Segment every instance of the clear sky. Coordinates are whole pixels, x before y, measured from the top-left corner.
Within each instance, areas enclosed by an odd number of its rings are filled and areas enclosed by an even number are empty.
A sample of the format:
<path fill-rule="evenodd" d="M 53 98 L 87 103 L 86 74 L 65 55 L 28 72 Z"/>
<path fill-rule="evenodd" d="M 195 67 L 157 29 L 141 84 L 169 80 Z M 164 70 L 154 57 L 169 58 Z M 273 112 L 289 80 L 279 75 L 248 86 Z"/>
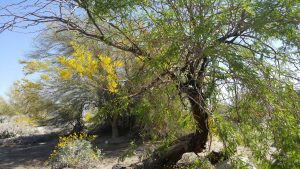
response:
<path fill-rule="evenodd" d="M 36 38 L 37 33 L 24 33 L 26 32 L 32 32 L 32 30 L 17 30 L 23 32 L 23 33 L 19 32 L 15 32 L 7 31 L 0 33 L 0 96 L 5 97 L 14 81 L 21 79 L 24 75 L 22 69 L 22 65 L 18 64 L 20 59 L 25 59 L 26 55 L 30 53 L 31 50 L 33 50 L 33 41 L 35 36 Z M 4 7 L 8 4 L 19 2 L 21 0 L 0 0 L 0 7 Z"/>
<path fill-rule="evenodd" d="M 0 95 L 4 97 L 9 90 L 10 87 L 13 83 L 15 81 L 22 78 L 24 76 L 22 70 L 22 65 L 20 65 L 18 61 L 21 59 L 25 59 L 26 55 L 27 54 L 32 50 L 33 44 L 33 40 L 36 35 L 35 33 L 30 33 L 24 34 L 26 33 L 11 32 L 7 31 L 0 34 Z"/>

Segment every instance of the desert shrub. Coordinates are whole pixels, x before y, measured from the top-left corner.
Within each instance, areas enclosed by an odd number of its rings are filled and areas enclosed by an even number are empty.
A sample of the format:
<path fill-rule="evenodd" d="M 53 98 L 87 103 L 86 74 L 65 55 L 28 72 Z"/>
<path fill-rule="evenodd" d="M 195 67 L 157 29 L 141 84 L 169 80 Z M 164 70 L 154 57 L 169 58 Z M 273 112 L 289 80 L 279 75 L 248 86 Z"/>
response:
<path fill-rule="evenodd" d="M 122 153 L 121 154 L 119 158 L 118 157 L 118 161 L 122 161 L 120 162 L 126 161 L 124 160 L 128 157 L 131 157 L 135 155 L 136 155 L 135 149 L 136 151 L 137 146 L 134 141 L 132 141 L 127 149 L 127 150 Z"/>
<path fill-rule="evenodd" d="M 241 159 L 237 158 L 233 159 L 231 159 L 229 163 L 228 167 L 236 169 L 248 169 L 255 168 L 255 166 L 249 162 L 246 162 Z"/>
<path fill-rule="evenodd" d="M 7 130 L 3 131 L 0 133 L 0 139 L 4 139 L 14 137 L 16 136 L 16 134 Z"/>
<path fill-rule="evenodd" d="M 11 117 L 5 117 L 5 118 L 1 124 L 0 122 L 0 133 L 5 133 L 6 130 L 11 136 L 27 136 L 31 135 L 38 134 L 36 128 L 31 125 L 30 125 L 23 123 L 17 123 L 17 119 L 21 118 L 18 116 L 15 116 Z"/>
<path fill-rule="evenodd" d="M 26 125 L 34 127 L 38 126 L 37 125 L 37 120 L 33 118 L 26 116 L 19 116 L 21 117 L 17 117 L 15 121 L 16 123 L 22 125 Z"/>
<path fill-rule="evenodd" d="M 199 169 L 197 168 L 206 169 L 211 169 L 212 167 L 211 163 L 206 159 L 203 160 L 197 159 L 187 168 L 190 169 Z"/>
<path fill-rule="evenodd" d="M 6 117 L 0 117 L 0 123 L 4 123 L 6 119 L 4 118 Z"/>
<path fill-rule="evenodd" d="M 95 168 L 100 159 L 101 155 L 101 151 L 98 149 L 94 149 L 92 146 L 91 141 L 96 138 L 93 136 L 89 136 L 85 133 L 75 133 L 66 137 L 61 137 L 59 138 L 59 142 L 51 154 L 49 158 L 48 163 L 53 169 L 72 168 L 76 168 L 80 169 L 82 168 L 86 169 L 91 168 Z"/>

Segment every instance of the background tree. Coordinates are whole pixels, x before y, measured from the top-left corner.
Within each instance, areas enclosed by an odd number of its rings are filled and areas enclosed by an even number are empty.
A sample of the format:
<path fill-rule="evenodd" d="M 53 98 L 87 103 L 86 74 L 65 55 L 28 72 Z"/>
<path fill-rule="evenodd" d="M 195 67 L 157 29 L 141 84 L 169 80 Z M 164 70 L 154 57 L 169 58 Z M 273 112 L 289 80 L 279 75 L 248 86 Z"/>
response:
<path fill-rule="evenodd" d="M 22 115 L 27 115 L 36 119 L 42 119 L 46 118 L 47 114 L 52 112 L 54 107 L 52 102 L 44 97 L 42 97 L 40 93 L 41 89 L 42 89 L 41 84 L 29 81 L 30 80 L 24 79 L 20 81 L 16 81 L 12 87 L 11 90 L 8 95 L 9 97 L 9 102 L 8 102 L 11 108 L 11 112 L 13 112 L 13 114 Z"/>
<path fill-rule="evenodd" d="M 70 121 L 75 120 L 79 126 L 83 126 L 83 109 L 89 106 L 105 107 L 106 102 L 114 102 L 114 94 L 120 87 L 117 81 L 119 74 L 124 79 L 128 72 L 124 69 L 119 68 L 124 64 L 118 58 L 117 51 L 111 51 L 105 48 L 99 48 L 99 43 L 95 41 L 85 38 L 73 32 L 65 34 L 57 32 L 53 29 L 44 32 L 40 35 L 38 43 L 36 43 L 36 49 L 27 60 L 23 61 L 24 67 L 27 74 L 40 73 L 41 75 L 43 90 L 43 95 L 56 103 L 56 108 L 59 113 L 58 119 L 61 118 L 66 121 Z M 126 115 L 126 109 L 122 108 L 118 112 L 117 109 L 108 110 L 106 106 L 106 110 L 99 110 L 102 115 L 97 115 L 95 120 L 97 125 L 105 123 L 111 124 L 113 130 L 112 135 L 114 138 L 118 136 L 118 128 L 120 112 Z M 114 68 L 118 68 L 117 73 L 116 75 Z M 106 56 L 108 54 L 113 57 Z"/>
<path fill-rule="evenodd" d="M 10 109 L 10 107 L 6 100 L 2 97 L 0 97 L 0 114 L 3 115 L 10 115 L 12 113 Z"/>
<path fill-rule="evenodd" d="M 78 46 L 76 42 L 71 40 L 67 35 L 59 37 L 56 40 L 57 35 L 52 34 L 47 36 L 43 36 L 48 42 L 43 41 L 43 44 L 40 44 L 39 49 L 27 60 L 22 62 L 27 74 L 37 73 L 41 73 L 41 85 L 42 87 L 41 94 L 49 99 L 54 101 L 56 106 L 56 111 L 59 112 L 57 118 L 66 122 L 71 121 L 75 121 L 75 128 L 82 130 L 84 126 L 83 121 L 83 113 L 85 108 L 93 106 L 99 106 L 100 100 L 104 98 L 98 92 L 104 93 L 104 83 L 100 83 L 99 71 L 103 71 L 98 67 L 100 63 L 99 63 L 97 58 L 95 59 L 92 53 Z M 64 53 L 65 56 L 52 55 L 56 52 Z M 98 79 L 94 79 L 97 75 Z M 113 88 L 109 90 L 116 90 Z M 52 51 L 52 54 L 48 53 Z"/>

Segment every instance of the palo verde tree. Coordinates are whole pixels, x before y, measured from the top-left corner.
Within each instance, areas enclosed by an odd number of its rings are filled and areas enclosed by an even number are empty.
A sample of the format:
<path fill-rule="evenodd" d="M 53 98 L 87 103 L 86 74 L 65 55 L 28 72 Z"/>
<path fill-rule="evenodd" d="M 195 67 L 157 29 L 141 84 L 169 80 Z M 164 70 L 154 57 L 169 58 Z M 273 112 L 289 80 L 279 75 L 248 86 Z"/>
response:
<path fill-rule="evenodd" d="M 79 37 L 73 32 L 63 33 L 55 32 L 55 29 L 51 29 L 50 24 L 48 29 L 40 33 L 35 42 L 35 49 L 26 60 L 20 61 L 24 66 L 25 74 L 36 74 L 40 75 L 39 81 L 42 87 L 41 94 L 54 102 L 57 116 L 52 120 L 58 122 L 75 122 L 74 129 L 72 130 L 81 130 L 84 128 L 83 119 L 83 113 L 84 109 L 97 105 L 98 95 L 99 91 L 103 87 L 90 79 L 79 76 L 73 76 L 73 71 L 65 67 L 59 62 L 58 57 L 63 58 L 64 55 L 67 58 L 71 58 L 74 51 L 75 50 L 71 44 L 75 44 L 75 39 L 76 39 L 76 43 L 89 43 L 90 48 L 92 48 L 91 41 L 87 41 Z M 77 37 L 73 39 L 74 36 Z"/>
<path fill-rule="evenodd" d="M 2 97 L 0 97 L 0 115 L 11 115 L 12 112 L 9 110 L 11 110 L 9 105 L 6 100 Z"/>
<path fill-rule="evenodd" d="M 33 55 L 31 59 L 20 62 L 25 65 L 24 66 L 25 71 L 27 74 L 40 73 L 41 77 L 40 85 L 42 86 L 41 93 L 46 97 L 54 101 L 56 104 L 57 111 L 61 112 L 60 115 L 65 116 L 64 120 L 76 120 L 76 126 L 81 129 L 83 128 L 82 114 L 86 106 L 94 106 L 101 107 L 103 103 L 109 101 L 107 97 L 112 95 L 118 91 L 119 85 L 117 81 L 119 78 L 115 70 L 123 65 L 121 61 L 116 59 L 114 60 L 108 56 L 102 55 L 87 49 L 84 44 L 79 45 L 78 43 L 69 39 L 58 39 L 51 43 L 45 44 L 46 46 L 40 46 L 41 51 L 37 51 L 37 53 L 42 55 Z M 45 50 L 47 54 L 50 51 L 57 52 L 57 50 L 53 51 L 52 44 L 58 44 L 60 48 L 65 47 L 66 49 L 59 50 L 66 55 L 62 56 L 53 56 L 53 54 L 46 55 L 45 53 L 40 53 Z M 113 136 L 117 136 L 117 132 L 113 132 Z M 91 44 L 89 48 L 93 47 Z M 116 125 L 116 119 L 114 123 Z"/>
<path fill-rule="evenodd" d="M 29 81 L 29 80 L 24 78 L 24 79 L 15 82 L 11 88 L 10 92 L 8 93 L 9 99 L 9 104 L 11 113 L 19 115 L 26 115 L 34 118 L 40 120 L 44 120 L 48 113 L 53 111 L 54 110 L 54 106 L 53 102 L 42 96 L 40 92 L 43 86 L 39 83 Z"/>
<path fill-rule="evenodd" d="M 262 111 L 267 120 L 275 120 L 284 103 L 288 96 L 277 98 L 298 80 L 299 67 L 299 42 L 300 4 L 298 0 L 276 0 L 272 1 L 264 0 L 218 0 L 214 1 L 202 0 L 128 0 L 122 1 L 114 0 L 110 1 L 96 0 L 72 0 L 66 1 L 50 0 L 45 2 L 39 1 L 32 5 L 29 0 L 5 7 L 2 16 L 6 17 L 1 27 L 1 31 L 18 27 L 26 27 L 42 23 L 55 23 L 60 31 L 75 31 L 86 37 L 102 42 L 119 50 L 130 53 L 135 57 L 141 58 L 144 63 L 143 69 L 154 74 L 151 81 L 146 83 L 142 89 L 128 96 L 133 98 L 158 85 L 164 84 L 168 82 L 177 84 L 177 91 L 183 99 L 189 101 L 189 106 L 197 127 L 196 131 L 175 141 L 167 150 L 151 159 L 145 161 L 144 168 L 157 168 L 167 165 L 175 164 L 185 152 L 203 152 L 209 135 L 208 116 L 212 115 L 213 105 L 221 100 L 223 96 L 238 95 L 240 88 L 257 94 L 258 103 L 265 105 L 266 110 Z M 18 13 L 13 10 L 22 6 L 27 6 L 30 12 Z M 298 111 L 288 111 L 293 119 L 299 120 Z M 233 87 L 237 90 L 225 90 Z M 274 134 L 273 139 L 279 137 Z M 262 126 L 263 122 L 256 124 Z"/>

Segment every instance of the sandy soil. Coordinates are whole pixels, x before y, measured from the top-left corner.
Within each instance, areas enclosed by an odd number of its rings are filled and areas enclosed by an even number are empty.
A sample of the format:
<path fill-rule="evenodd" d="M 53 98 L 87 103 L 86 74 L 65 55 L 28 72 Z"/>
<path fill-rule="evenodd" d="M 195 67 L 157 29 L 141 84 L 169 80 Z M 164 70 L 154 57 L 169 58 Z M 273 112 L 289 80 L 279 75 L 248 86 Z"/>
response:
<path fill-rule="evenodd" d="M 44 135 L 36 135 L 12 139 L 8 139 L 5 141 L 0 142 L 0 169 L 51 169 L 43 163 L 46 161 L 49 155 L 57 143 L 57 135 L 46 134 Z M 98 137 L 94 142 L 97 147 L 101 149 L 104 154 L 104 156 L 101 162 L 96 168 L 103 169 L 110 169 L 116 164 L 123 164 L 127 165 L 132 164 L 138 162 L 140 157 L 145 149 L 146 146 L 141 146 L 137 147 L 135 155 L 131 157 L 127 158 L 122 162 L 118 161 L 120 156 L 130 145 L 130 140 L 125 137 L 121 137 L 116 140 L 112 140 L 107 136 Z M 198 154 L 198 156 L 193 153 L 188 153 L 184 154 L 182 159 L 178 163 L 184 163 L 193 161 L 198 158 L 207 155 L 208 151 L 204 151 L 203 153 Z M 249 168 L 255 169 L 256 167 L 251 164 L 249 160 L 245 154 L 247 152 L 245 148 L 240 147 L 237 154 L 245 162 L 249 164 Z M 222 143 L 213 140 L 211 150 L 217 151 L 222 148 Z M 218 164 L 215 168 L 219 169 L 230 168 L 230 167 L 226 162 L 219 165 Z"/>
<path fill-rule="evenodd" d="M 50 154 L 54 146 L 56 145 L 57 141 L 53 139 L 52 140 L 44 142 L 38 142 L 31 144 L 21 144 L 8 142 L 0 146 L 0 168 L 7 169 L 27 169 L 48 168 L 44 165 L 44 161 L 47 160 L 48 155 Z"/>
<path fill-rule="evenodd" d="M 45 162 L 57 143 L 58 134 L 52 133 L 59 131 L 58 129 L 46 127 L 31 127 L 30 129 L 18 126 L 10 122 L 0 123 L 0 130 L 15 130 L 15 132 L 23 134 L 10 139 L 0 139 L 0 169 L 48 169 L 49 167 L 45 165 Z M 135 155 L 126 159 L 122 162 L 118 161 L 119 157 L 127 150 L 130 145 L 131 140 L 126 137 L 120 137 L 117 139 L 113 140 L 108 136 L 100 136 L 92 143 L 96 146 L 101 149 L 104 156 L 97 168 L 102 169 L 111 169 L 116 164 L 124 164 L 126 165 L 138 162 L 143 153 L 147 149 L 156 147 L 153 144 L 149 145 L 139 146 L 136 148 Z M 224 147 L 220 141 L 213 139 L 211 145 L 207 144 L 208 149 L 203 152 L 196 155 L 193 153 L 188 153 L 184 154 L 182 159 L 178 162 L 183 164 L 191 162 L 200 157 L 204 158 L 210 151 L 219 151 Z M 249 168 L 256 169 L 251 163 L 248 156 L 251 156 L 251 152 L 243 147 L 238 147 L 238 151 L 236 155 L 238 157 L 243 161 L 249 164 Z M 217 168 L 221 169 L 229 167 L 216 167 Z"/>
<path fill-rule="evenodd" d="M 37 135 L 31 136 L 5 140 L 0 144 L 0 169 L 32 169 L 49 168 L 44 163 L 55 146 L 57 142 L 57 137 L 49 135 Z M 133 163 L 138 162 L 138 154 L 132 157 L 128 158 L 122 162 L 118 162 L 118 158 L 122 152 L 126 150 L 130 143 L 129 139 L 125 137 L 121 137 L 117 140 L 112 141 L 109 137 L 105 136 L 106 137 L 100 137 L 95 140 L 94 144 L 101 149 L 104 154 L 104 158 L 103 159 L 97 168 L 102 169 L 111 169 L 113 165 L 120 163 L 121 164 L 129 164 Z"/>

